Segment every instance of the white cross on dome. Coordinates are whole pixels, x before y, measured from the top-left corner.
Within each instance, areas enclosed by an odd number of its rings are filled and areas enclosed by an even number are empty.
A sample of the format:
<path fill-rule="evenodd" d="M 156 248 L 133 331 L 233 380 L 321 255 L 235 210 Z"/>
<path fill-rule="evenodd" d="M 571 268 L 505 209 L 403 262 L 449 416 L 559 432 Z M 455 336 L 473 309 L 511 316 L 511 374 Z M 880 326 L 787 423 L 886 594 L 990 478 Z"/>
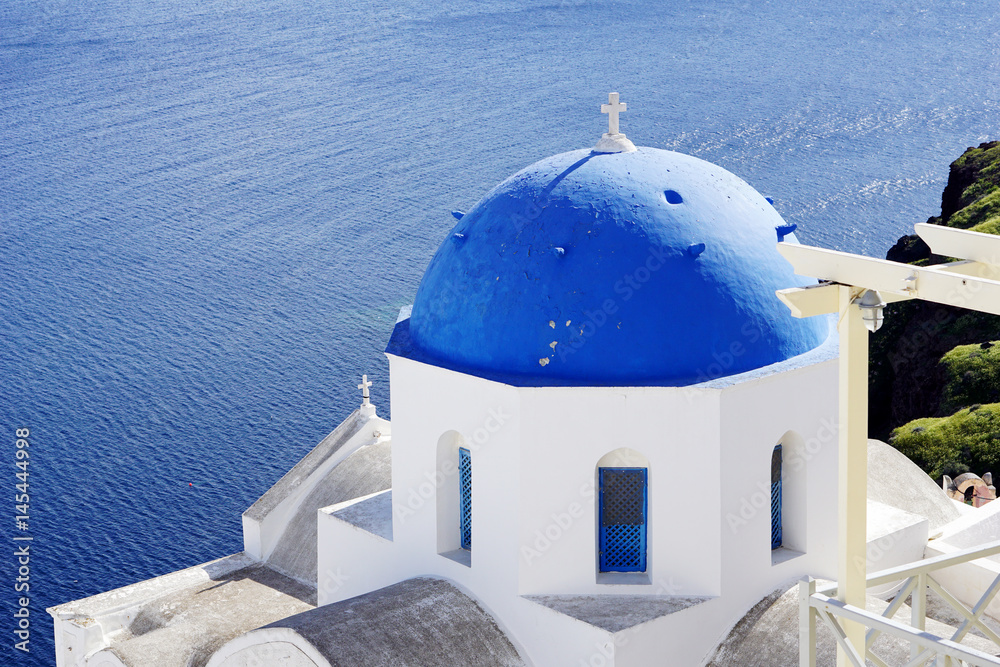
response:
<path fill-rule="evenodd" d="M 608 132 L 603 135 L 593 150 L 598 153 L 624 153 L 633 152 L 637 150 L 634 144 L 619 130 L 619 114 L 627 110 L 627 104 L 619 101 L 619 92 L 609 92 L 608 97 L 608 103 L 601 105 L 600 112 L 608 114 Z"/>
<path fill-rule="evenodd" d="M 601 104 L 601 113 L 608 113 L 609 129 L 608 134 L 614 135 L 619 133 L 619 113 L 627 111 L 627 104 L 623 102 L 619 102 L 619 92 L 610 92 L 608 98 L 608 104 Z"/>

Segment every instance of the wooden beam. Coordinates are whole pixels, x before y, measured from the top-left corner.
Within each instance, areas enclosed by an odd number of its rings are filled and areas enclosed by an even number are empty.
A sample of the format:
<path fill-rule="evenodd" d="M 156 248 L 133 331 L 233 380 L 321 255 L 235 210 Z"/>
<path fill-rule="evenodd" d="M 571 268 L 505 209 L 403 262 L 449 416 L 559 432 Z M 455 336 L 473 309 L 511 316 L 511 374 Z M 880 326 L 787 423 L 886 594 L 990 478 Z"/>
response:
<path fill-rule="evenodd" d="M 916 234 L 927 243 L 934 254 L 974 261 L 992 267 L 992 275 L 982 277 L 996 279 L 1000 278 L 1000 236 L 996 235 L 925 223 L 915 224 Z"/>
<path fill-rule="evenodd" d="M 808 246 L 781 242 L 777 249 L 792 265 L 797 274 L 847 285 L 858 286 L 879 291 L 885 299 L 889 294 L 905 298 L 915 298 L 1000 315 L 1000 281 L 971 275 L 963 275 L 957 271 L 978 269 L 965 264 L 944 265 L 935 268 L 921 267 Z"/>
<path fill-rule="evenodd" d="M 839 311 L 839 300 L 836 288 L 839 283 L 821 283 L 816 285 L 803 288 L 791 288 L 775 291 L 778 297 L 790 310 L 793 317 L 802 318 L 835 312 Z M 883 300 L 887 303 L 910 300 L 914 297 L 891 294 L 882 294 Z"/>
<path fill-rule="evenodd" d="M 968 260 L 959 261 L 924 267 L 930 270 L 940 271 L 960 275 L 970 276 L 992 280 L 1000 280 L 1000 268 L 985 264 L 977 261 Z"/>
<path fill-rule="evenodd" d="M 838 285 L 831 283 L 822 283 L 804 288 L 791 288 L 777 291 L 776 294 L 780 300 L 788 306 L 793 316 L 797 318 L 804 318 L 827 313 L 837 312 L 839 308 L 839 296 Z"/>

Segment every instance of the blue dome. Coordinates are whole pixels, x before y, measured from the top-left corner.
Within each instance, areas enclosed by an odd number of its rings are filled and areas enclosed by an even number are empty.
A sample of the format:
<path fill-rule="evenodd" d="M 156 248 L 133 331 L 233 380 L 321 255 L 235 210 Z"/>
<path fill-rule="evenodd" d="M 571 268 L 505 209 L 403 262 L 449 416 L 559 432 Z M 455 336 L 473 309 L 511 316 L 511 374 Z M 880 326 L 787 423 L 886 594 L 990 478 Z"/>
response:
<path fill-rule="evenodd" d="M 771 205 L 747 183 L 718 166 L 687 155 L 641 147 L 636 152 L 607 154 L 581 150 L 557 155 L 531 165 L 498 185 L 461 219 L 430 262 L 416 295 L 409 324 L 409 345 L 420 358 L 440 366 L 522 385 L 621 386 L 646 385 L 680 386 L 762 367 L 814 349 L 827 337 L 827 323 L 820 318 L 794 319 L 776 297 L 775 290 L 809 284 L 776 252 L 777 228 L 786 225 Z"/>

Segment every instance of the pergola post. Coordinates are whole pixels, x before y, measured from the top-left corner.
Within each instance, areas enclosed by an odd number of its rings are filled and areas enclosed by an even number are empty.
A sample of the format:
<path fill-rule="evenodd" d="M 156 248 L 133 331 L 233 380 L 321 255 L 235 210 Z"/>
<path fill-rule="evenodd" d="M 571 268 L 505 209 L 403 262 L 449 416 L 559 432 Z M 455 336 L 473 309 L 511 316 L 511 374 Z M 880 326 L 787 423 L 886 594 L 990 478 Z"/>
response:
<path fill-rule="evenodd" d="M 848 286 L 839 286 L 839 412 L 838 537 L 838 599 L 862 609 L 866 608 L 866 536 L 868 392 L 868 332 L 862 318 L 862 310 L 852 301 L 864 290 Z M 860 655 L 865 655 L 865 627 L 855 622 L 844 621 L 844 628 L 848 638 Z M 846 653 L 838 647 L 838 667 L 848 667 L 851 663 Z"/>

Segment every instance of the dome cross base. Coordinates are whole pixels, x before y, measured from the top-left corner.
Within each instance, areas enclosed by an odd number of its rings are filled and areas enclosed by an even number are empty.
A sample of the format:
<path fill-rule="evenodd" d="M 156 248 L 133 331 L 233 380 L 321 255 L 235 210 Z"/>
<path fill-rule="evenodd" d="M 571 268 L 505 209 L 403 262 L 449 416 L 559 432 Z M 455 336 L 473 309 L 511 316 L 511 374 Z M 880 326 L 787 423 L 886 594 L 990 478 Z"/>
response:
<path fill-rule="evenodd" d="M 619 133 L 614 134 L 604 133 L 592 151 L 599 153 L 623 153 L 634 152 L 637 150 L 635 145 L 628 139 L 625 134 Z"/>

